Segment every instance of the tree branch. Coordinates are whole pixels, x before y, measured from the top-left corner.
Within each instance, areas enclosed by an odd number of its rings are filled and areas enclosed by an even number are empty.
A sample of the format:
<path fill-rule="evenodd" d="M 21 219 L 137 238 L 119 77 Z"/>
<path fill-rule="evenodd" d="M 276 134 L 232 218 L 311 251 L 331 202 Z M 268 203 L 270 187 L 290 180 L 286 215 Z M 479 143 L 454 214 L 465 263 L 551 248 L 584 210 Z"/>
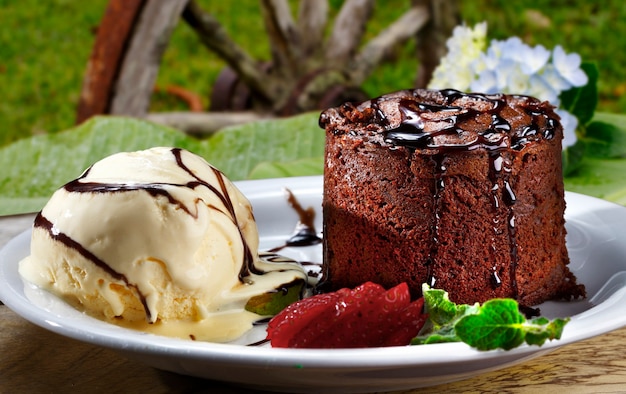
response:
<path fill-rule="evenodd" d="M 229 65 L 250 88 L 258 96 L 262 99 L 271 102 L 276 98 L 277 93 L 267 81 L 268 79 L 266 74 L 260 71 L 261 67 L 252 57 L 233 41 L 220 23 L 211 15 L 202 10 L 195 0 L 190 0 L 183 13 L 184 20 L 195 30 L 203 44 L 216 53 L 229 64 Z"/>
<path fill-rule="evenodd" d="M 94 115 L 104 114 L 110 112 L 110 106 L 114 93 L 115 82 L 124 59 L 125 53 L 133 33 L 133 26 L 145 4 L 145 0 L 110 0 L 104 15 L 99 25 L 96 39 L 86 69 L 77 110 L 77 125 L 85 120 Z"/>
<path fill-rule="evenodd" d="M 429 18 L 429 11 L 427 7 L 422 5 L 414 6 L 404 14 L 376 37 L 370 41 L 354 59 L 354 63 L 353 70 L 351 74 L 353 85 L 361 85 L 363 82 L 384 59 L 386 54 L 397 45 L 407 40 L 412 37 L 425 25 Z"/>
<path fill-rule="evenodd" d="M 261 7 L 262 13 L 269 39 L 275 71 L 280 75 L 287 76 L 292 76 L 297 74 L 300 56 L 299 37 L 299 33 L 292 18 L 289 6 L 286 0 L 261 0 Z"/>
<path fill-rule="evenodd" d="M 344 86 L 346 82 L 346 76 L 339 71 L 335 70 L 331 71 L 327 71 L 314 76 L 303 89 L 296 99 L 297 107 L 299 110 L 316 108 L 318 103 L 322 97 L 322 95 L 334 86 Z"/>
<path fill-rule="evenodd" d="M 237 125 L 268 118 L 268 116 L 257 112 L 248 111 L 244 112 L 170 112 L 150 113 L 145 116 L 146 120 L 175 128 L 193 136 L 200 137 L 207 137 L 226 127 Z"/>
<path fill-rule="evenodd" d="M 420 63 L 417 74 L 415 86 L 421 88 L 425 88 L 432 77 L 433 72 L 447 51 L 446 44 L 447 39 L 451 34 L 454 27 L 460 23 L 460 19 L 457 1 L 453 0 L 413 0 L 414 5 L 429 6 L 431 16 L 425 28 L 419 31 L 416 37 L 417 41 L 416 54 Z"/>
<path fill-rule="evenodd" d="M 298 13 L 298 25 L 301 49 L 303 57 L 307 59 L 315 59 L 320 53 L 322 47 L 324 30 L 327 23 L 328 13 L 328 0 L 301 0 Z"/>
<path fill-rule="evenodd" d="M 374 0 L 346 0 L 334 22 L 333 29 L 326 50 L 326 59 L 335 67 L 340 68 L 347 63 L 352 56 L 356 52 L 365 31 L 366 24 L 371 15 L 374 3 Z"/>

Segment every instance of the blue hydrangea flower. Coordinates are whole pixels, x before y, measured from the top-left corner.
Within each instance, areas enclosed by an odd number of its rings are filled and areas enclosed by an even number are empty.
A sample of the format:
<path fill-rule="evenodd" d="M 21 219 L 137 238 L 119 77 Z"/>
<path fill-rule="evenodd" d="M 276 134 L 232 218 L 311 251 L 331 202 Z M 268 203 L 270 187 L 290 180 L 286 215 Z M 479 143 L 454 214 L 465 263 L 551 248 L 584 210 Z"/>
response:
<path fill-rule="evenodd" d="M 580 55 L 576 53 L 566 54 L 563 48 L 559 44 L 554 48 L 553 55 L 553 65 L 558 74 L 572 86 L 582 86 L 586 85 L 588 81 L 588 77 L 580 67 L 581 63 L 581 59 Z"/>
<path fill-rule="evenodd" d="M 567 54 L 559 44 L 551 52 L 540 44 L 533 47 L 526 44 L 518 37 L 512 37 L 505 40 L 492 40 L 487 47 L 486 32 L 486 23 L 482 22 L 473 28 L 464 25 L 455 27 L 452 37 L 447 41 L 448 52 L 434 72 L 428 87 L 434 89 L 454 88 L 463 91 L 469 90 L 484 93 L 500 93 L 529 95 L 551 103 L 558 107 L 560 94 L 568 89 L 586 85 L 588 81 L 587 76 L 581 68 L 581 57 L 575 53 Z M 557 113 L 561 116 L 564 129 L 564 148 L 576 142 L 577 119 L 565 110 L 558 109 Z"/>

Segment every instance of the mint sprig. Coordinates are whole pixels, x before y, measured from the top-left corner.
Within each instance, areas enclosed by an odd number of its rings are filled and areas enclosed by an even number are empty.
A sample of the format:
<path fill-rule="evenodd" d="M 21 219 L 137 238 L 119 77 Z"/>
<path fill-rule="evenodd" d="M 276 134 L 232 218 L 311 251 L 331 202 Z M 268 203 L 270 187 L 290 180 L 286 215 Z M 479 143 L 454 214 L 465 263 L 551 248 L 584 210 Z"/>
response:
<path fill-rule="evenodd" d="M 493 299 L 479 305 L 456 304 L 449 300 L 448 293 L 439 289 L 431 289 L 428 285 L 424 285 L 423 290 L 425 305 L 425 312 L 430 318 L 417 337 L 412 340 L 412 345 L 451 342 L 463 342 L 480 350 L 490 350 L 499 349 L 509 350 L 524 344 L 542 346 L 546 340 L 560 339 L 564 327 L 570 319 L 556 319 L 552 320 L 542 317 L 527 320 L 523 314 L 519 312 L 519 306 L 516 300 L 510 299 Z"/>

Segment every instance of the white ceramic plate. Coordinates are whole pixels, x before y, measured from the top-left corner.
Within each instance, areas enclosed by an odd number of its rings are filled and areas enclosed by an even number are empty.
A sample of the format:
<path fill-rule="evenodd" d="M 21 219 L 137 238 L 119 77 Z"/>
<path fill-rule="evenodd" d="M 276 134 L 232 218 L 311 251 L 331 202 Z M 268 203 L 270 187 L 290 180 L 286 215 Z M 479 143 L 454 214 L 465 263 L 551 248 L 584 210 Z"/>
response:
<path fill-rule="evenodd" d="M 566 326 L 561 340 L 549 342 L 542 347 L 525 346 L 509 351 L 478 352 L 461 343 L 369 349 L 329 350 L 276 349 L 265 346 L 255 347 L 242 345 L 264 337 L 264 328 L 260 327 L 238 343 L 228 344 L 202 343 L 156 336 L 126 329 L 91 318 L 77 311 L 50 294 L 22 281 L 17 271 L 18 262 L 29 253 L 30 231 L 23 233 L 11 241 L 0 253 L 0 299 L 17 313 L 34 323 L 65 336 L 117 350 L 127 356 L 158 368 L 192 376 L 232 382 L 243 386 L 290 392 L 323 392 L 342 391 L 363 392 L 397 390 L 433 385 L 471 377 L 481 373 L 506 367 L 540 355 L 570 343 L 605 333 L 626 325 L 626 208 L 594 198 L 567 192 L 567 213 L 568 245 L 572 269 L 580 281 L 587 286 L 588 300 L 569 303 L 549 302 L 540 306 L 544 317 L 571 316 L 571 322 Z M 281 245 L 291 234 L 297 220 L 297 214 L 287 205 L 283 188 L 291 189 L 304 207 L 313 206 L 318 213 L 317 228 L 321 230 L 321 177 L 303 177 L 256 181 L 239 182 L 238 185 L 253 204 L 261 236 L 261 249 Z M 283 253 L 303 261 L 321 262 L 321 249 L 319 245 L 315 247 L 285 249 Z"/>

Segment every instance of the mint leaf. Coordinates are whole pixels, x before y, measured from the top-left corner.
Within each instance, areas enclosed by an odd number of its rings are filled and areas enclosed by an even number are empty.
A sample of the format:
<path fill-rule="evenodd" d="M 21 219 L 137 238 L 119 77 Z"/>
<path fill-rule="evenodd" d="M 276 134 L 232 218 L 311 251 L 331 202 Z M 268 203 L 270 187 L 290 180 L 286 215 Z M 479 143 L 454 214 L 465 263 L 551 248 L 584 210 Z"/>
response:
<path fill-rule="evenodd" d="M 449 296 L 446 291 L 439 289 L 432 289 L 427 284 L 423 284 L 422 289 L 424 300 L 424 313 L 428 315 L 428 319 L 418 336 L 412 340 L 411 344 L 415 345 L 435 343 L 452 342 L 456 342 L 460 341 L 454 329 L 456 323 L 464 316 L 470 314 L 477 313 L 479 305 L 456 304 L 449 300 Z"/>
<path fill-rule="evenodd" d="M 458 321 L 455 327 L 456 332 L 460 340 L 480 350 L 490 350 L 500 348 L 507 350 L 517 347 L 523 343 L 525 339 L 525 332 L 523 328 L 523 324 L 526 320 L 524 316 L 519 312 L 517 301 L 510 299 L 494 299 L 485 302 L 478 313 L 474 315 L 466 316 Z"/>
<path fill-rule="evenodd" d="M 460 319 L 455 326 L 456 333 L 460 340 L 480 350 L 491 350 L 499 348 L 506 350 L 512 349 L 524 343 L 540 346 L 544 344 L 546 340 L 560 339 L 564 326 L 570 319 L 556 319 L 552 321 L 542 317 L 527 321 L 523 314 L 519 313 L 518 304 L 514 299 L 493 299 L 484 303 L 477 314 L 466 316 Z"/>
<path fill-rule="evenodd" d="M 422 289 L 424 300 L 424 312 L 429 315 L 429 321 L 438 329 L 451 323 L 454 322 L 467 313 L 473 313 L 479 305 L 477 304 L 473 306 L 463 304 L 458 305 L 449 300 L 449 296 L 446 291 L 439 289 L 432 289 L 427 284 L 423 284 Z"/>
<path fill-rule="evenodd" d="M 569 319 L 562 319 L 558 318 L 552 321 L 544 318 L 538 318 L 530 321 L 528 325 L 525 326 L 527 331 L 526 336 L 526 342 L 531 345 L 535 345 L 542 346 L 546 339 L 552 340 L 561 338 L 562 332 Z"/>
<path fill-rule="evenodd" d="M 273 290 L 253 297 L 248 300 L 245 306 L 245 310 L 264 316 L 272 316 L 277 314 L 289 305 L 301 299 L 301 295 L 305 284 L 304 280 L 299 279 L 287 284 L 282 285 L 280 289 Z"/>
<path fill-rule="evenodd" d="M 519 312 L 519 306 L 516 300 L 510 299 L 493 299 L 479 305 L 456 304 L 450 301 L 447 292 L 437 289 L 431 289 L 428 285 L 423 285 L 425 312 L 428 316 L 428 320 L 418 335 L 411 341 L 411 345 L 452 342 L 463 342 L 480 350 L 492 350 L 500 348 L 506 350 L 517 347 L 524 343 L 540 346 L 544 344 L 546 340 L 560 339 L 564 326 L 570 319 L 556 319 L 551 321 L 543 317 L 527 320 L 523 314 Z"/>

